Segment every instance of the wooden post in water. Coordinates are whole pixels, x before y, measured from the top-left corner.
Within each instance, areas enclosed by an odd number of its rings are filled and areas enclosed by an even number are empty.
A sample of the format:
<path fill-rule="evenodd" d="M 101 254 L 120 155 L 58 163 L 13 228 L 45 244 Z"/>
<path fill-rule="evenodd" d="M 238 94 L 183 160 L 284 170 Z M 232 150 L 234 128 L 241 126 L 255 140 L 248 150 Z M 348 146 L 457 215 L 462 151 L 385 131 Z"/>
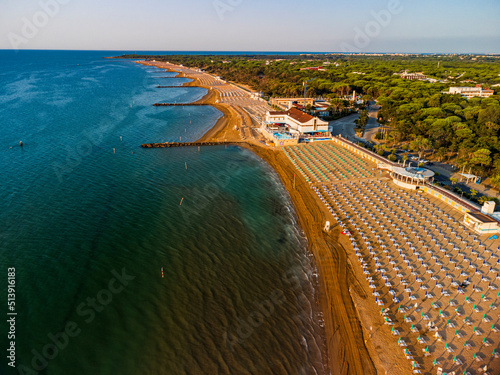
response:
<path fill-rule="evenodd" d="M 295 189 L 296 183 L 296 176 L 294 172 L 293 179 L 293 189 Z"/>

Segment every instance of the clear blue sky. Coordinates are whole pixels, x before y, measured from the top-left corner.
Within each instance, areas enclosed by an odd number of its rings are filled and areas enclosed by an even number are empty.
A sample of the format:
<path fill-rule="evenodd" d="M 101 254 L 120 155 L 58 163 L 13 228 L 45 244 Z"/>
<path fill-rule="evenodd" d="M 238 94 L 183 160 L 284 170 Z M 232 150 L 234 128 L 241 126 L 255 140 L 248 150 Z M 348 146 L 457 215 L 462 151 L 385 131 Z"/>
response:
<path fill-rule="evenodd" d="M 139 50 L 291 51 L 419 52 L 500 53 L 500 0 L 483 0 L 479 2 L 467 0 L 318 0 L 311 2 L 292 0 L 141 0 L 40 0 L 36 1 L 2 0 L 0 19 L 0 49 L 84 49 Z M 49 8 L 41 4 L 53 4 Z M 377 14 L 386 15 L 381 19 Z"/>

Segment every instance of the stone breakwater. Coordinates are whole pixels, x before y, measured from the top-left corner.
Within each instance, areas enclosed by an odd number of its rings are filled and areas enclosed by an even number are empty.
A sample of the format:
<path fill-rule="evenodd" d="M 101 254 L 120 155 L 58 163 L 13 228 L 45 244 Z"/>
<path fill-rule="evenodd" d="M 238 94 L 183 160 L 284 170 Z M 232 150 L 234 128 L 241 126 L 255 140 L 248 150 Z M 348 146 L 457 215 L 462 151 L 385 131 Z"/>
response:
<path fill-rule="evenodd" d="M 235 144 L 235 142 L 226 142 L 220 141 L 222 142 L 213 141 L 215 142 L 176 142 L 154 143 L 146 143 L 141 145 L 142 148 L 161 148 L 178 147 L 197 146 L 218 145 L 222 145 Z"/>
<path fill-rule="evenodd" d="M 206 106 L 211 104 L 205 103 L 199 103 L 193 102 L 195 103 L 154 103 L 153 106 Z"/>

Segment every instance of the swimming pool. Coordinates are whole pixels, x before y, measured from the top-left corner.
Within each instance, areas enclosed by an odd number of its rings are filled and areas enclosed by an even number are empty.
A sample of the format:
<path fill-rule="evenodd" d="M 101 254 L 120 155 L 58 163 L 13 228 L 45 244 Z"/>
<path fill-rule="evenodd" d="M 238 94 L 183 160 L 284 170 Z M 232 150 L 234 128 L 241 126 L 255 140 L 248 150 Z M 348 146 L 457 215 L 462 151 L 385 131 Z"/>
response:
<path fill-rule="evenodd" d="M 294 139 L 294 137 L 289 134 L 285 133 L 274 132 L 273 135 L 275 138 L 280 140 L 285 139 Z"/>

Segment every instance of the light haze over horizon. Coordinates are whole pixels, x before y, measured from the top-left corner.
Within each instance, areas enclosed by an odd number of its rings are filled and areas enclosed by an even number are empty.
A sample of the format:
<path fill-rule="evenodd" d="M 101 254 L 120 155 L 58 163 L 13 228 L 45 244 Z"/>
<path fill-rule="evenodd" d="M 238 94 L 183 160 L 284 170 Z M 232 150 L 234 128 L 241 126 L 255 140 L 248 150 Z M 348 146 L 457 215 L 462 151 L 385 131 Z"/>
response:
<path fill-rule="evenodd" d="M 389 0 L 381 1 L 357 0 L 317 1 L 313 4 L 295 0 L 278 0 L 267 2 L 263 0 L 187 0 L 181 2 L 168 0 L 146 0 L 142 2 L 127 0 L 109 0 L 105 2 L 94 0 L 44 0 L 29 2 L 14 0 L 4 0 L 0 17 L 0 49 L 49 49 L 151 51 L 259 51 L 370 52 L 461 53 L 500 53 L 500 2 L 496 0 L 485 0 L 478 4 L 463 0 L 420 1 L 413 3 L 407 0 Z"/>

